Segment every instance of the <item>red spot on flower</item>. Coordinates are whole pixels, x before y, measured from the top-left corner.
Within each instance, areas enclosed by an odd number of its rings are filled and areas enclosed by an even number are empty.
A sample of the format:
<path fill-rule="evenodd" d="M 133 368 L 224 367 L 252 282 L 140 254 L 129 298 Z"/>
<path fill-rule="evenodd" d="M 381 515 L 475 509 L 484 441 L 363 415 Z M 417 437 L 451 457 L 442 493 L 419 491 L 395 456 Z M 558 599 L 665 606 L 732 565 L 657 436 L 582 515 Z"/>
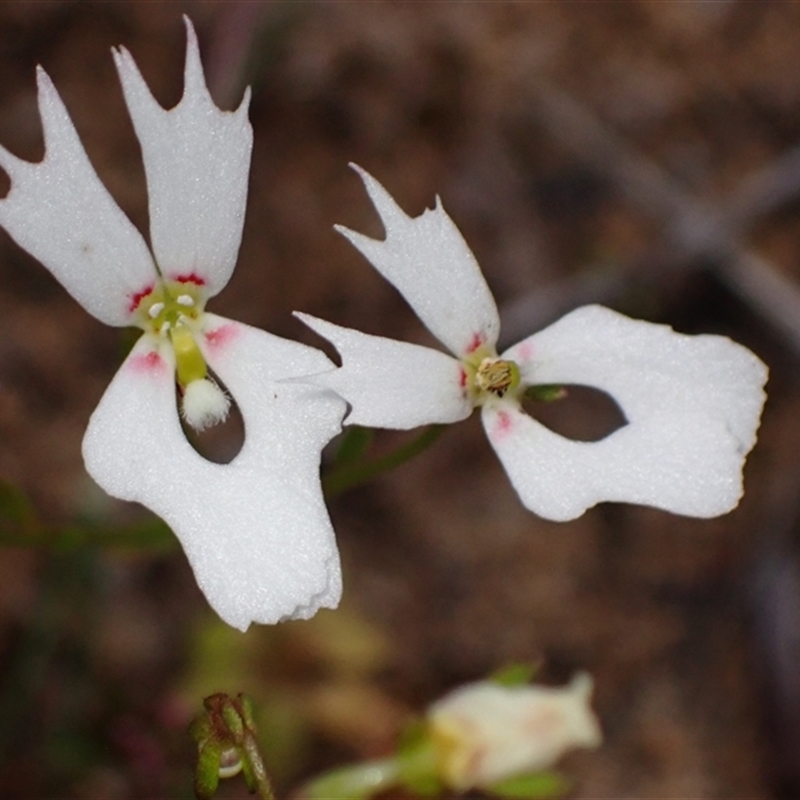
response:
<path fill-rule="evenodd" d="M 212 349 L 216 349 L 224 347 L 229 343 L 237 336 L 238 332 L 236 324 L 230 323 L 221 326 L 205 334 L 205 339 L 208 346 Z"/>
<path fill-rule="evenodd" d="M 459 373 L 460 371 L 459 380 L 459 385 L 461 388 L 465 388 L 467 384 L 467 375 L 464 369 L 460 367 Z"/>
<path fill-rule="evenodd" d="M 484 344 L 485 338 L 482 333 L 474 333 L 471 341 L 466 351 L 468 353 L 472 353 L 476 351 L 480 346 Z"/>
<path fill-rule="evenodd" d="M 155 373 L 165 368 L 166 364 L 159 354 L 155 350 L 150 352 L 132 357 L 129 363 L 131 368 L 135 371 L 141 373 Z"/>
<path fill-rule="evenodd" d="M 178 275 L 174 277 L 174 281 L 181 283 L 192 283 L 198 286 L 204 286 L 206 282 L 204 278 L 193 271 L 191 273 Z"/>
<path fill-rule="evenodd" d="M 511 415 L 505 411 L 499 411 L 497 417 L 497 424 L 492 434 L 499 440 L 505 438 L 511 431 L 514 423 Z"/>
<path fill-rule="evenodd" d="M 151 284 L 141 291 L 132 295 L 129 305 L 129 312 L 132 313 L 136 311 L 142 300 L 150 294 L 153 290 L 153 285 Z"/>

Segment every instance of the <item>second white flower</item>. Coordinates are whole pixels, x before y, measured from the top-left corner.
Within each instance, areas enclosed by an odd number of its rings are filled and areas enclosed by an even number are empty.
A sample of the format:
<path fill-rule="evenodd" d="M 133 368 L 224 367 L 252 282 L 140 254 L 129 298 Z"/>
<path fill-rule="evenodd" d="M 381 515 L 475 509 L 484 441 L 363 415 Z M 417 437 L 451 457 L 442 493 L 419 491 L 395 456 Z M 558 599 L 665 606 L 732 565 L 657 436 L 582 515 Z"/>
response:
<path fill-rule="evenodd" d="M 602 500 L 643 504 L 690 516 L 711 517 L 733 510 L 742 495 L 742 470 L 746 455 L 753 447 L 765 397 L 766 367 L 753 353 L 725 337 L 713 335 L 687 336 L 664 326 L 630 319 L 609 309 L 593 305 L 577 309 L 554 324 L 498 355 L 499 316 L 493 297 L 467 244 L 440 204 L 416 218 L 408 217 L 374 178 L 355 166 L 386 228 L 385 241 L 375 240 L 345 228 L 338 228 L 402 294 L 431 332 L 454 354 L 365 334 L 303 314 L 297 315 L 315 331 L 332 342 L 342 356 L 342 367 L 313 377 L 314 382 L 332 388 L 352 405 L 346 424 L 399 429 L 459 421 L 480 406 L 485 431 L 524 505 L 544 518 L 562 521 L 576 518 Z M 576 383 L 606 391 L 619 403 L 628 423 L 597 443 L 572 441 L 552 432 L 523 411 L 520 399 L 529 386 Z"/>

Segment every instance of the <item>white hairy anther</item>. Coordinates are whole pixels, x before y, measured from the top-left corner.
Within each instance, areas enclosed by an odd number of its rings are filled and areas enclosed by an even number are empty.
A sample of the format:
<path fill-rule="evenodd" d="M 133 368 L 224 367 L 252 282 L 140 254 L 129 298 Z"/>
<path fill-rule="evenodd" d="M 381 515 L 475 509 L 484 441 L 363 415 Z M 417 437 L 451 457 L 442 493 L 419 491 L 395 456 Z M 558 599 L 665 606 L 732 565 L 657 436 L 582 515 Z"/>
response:
<path fill-rule="evenodd" d="M 182 403 L 182 413 L 184 418 L 189 425 L 199 432 L 218 423 L 223 422 L 227 418 L 230 408 L 230 400 L 217 384 L 208 379 L 194 380 L 185 387 Z"/>

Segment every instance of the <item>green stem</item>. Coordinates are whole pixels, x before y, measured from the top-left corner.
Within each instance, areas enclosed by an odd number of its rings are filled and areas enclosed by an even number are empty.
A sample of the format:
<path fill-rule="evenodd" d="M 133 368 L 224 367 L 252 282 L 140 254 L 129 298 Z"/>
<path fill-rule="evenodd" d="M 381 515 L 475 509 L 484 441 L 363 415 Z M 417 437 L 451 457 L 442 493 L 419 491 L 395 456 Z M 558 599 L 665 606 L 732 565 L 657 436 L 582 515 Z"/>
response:
<path fill-rule="evenodd" d="M 364 800 L 387 790 L 397 785 L 399 776 L 399 766 L 395 757 L 364 762 L 354 766 L 348 766 L 330 771 L 304 785 L 295 795 L 303 800 Z"/>
<path fill-rule="evenodd" d="M 42 547 L 60 550 L 72 550 L 83 546 L 106 547 L 117 547 L 139 549 L 172 549 L 176 544 L 176 539 L 167 525 L 156 518 L 140 523 L 118 527 L 102 526 L 89 523 L 83 525 L 75 524 L 64 527 L 51 527 L 39 524 L 28 525 L 22 530 L 14 529 L 0 524 L 0 546 L 34 548 Z"/>
<path fill-rule="evenodd" d="M 46 525 L 40 521 L 30 500 L 23 492 L 11 484 L 0 479 L 0 547 L 48 548 L 54 550 L 74 550 L 82 546 L 114 546 L 127 548 L 164 549 L 174 548 L 177 542 L 169 527 L 161 520 L 154 516 L 137 523 L 121 526 L 115 526 L 89 520 L 57 527 Z"/>
<path fill-rule="evenodd" d="M 244 747 L 248 757 L 251 776 L 256 788 L 258 795 L 261 800 L 276 800 L 272 785 L 263 760 L 255 735 L 246 738 Z"/>
<path fill-rule="evenodd" d="M 331 498 L 357 485 L 395 468 L 427 449 L 441 434 L 446 426 L 440 425 L 432 425 L 423 431 L 419 436 L 385 456 L 368 461 L 341 464 L 321 480 L 326 498 Z"/>

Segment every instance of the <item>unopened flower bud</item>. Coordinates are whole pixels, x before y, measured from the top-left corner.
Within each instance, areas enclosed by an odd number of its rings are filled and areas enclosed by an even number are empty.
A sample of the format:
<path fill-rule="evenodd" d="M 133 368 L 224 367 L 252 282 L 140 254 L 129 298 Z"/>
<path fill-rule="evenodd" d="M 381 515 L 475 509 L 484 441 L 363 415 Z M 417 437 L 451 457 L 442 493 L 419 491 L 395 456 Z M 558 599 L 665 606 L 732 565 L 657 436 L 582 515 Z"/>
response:
<path fill-rule="evenodd" d="M 428 713 L 431 737 L 436 749 L 440 777 L 450 787 L 458 791 L 490 786 L 507 778 L 548 768 L 565 752 L 576 747 L 598 747 L 602 740 L 599 724 L 589 705 L 593 682 L 588 674 L 581 673 L 567 687 L 517 686 L 509 687 L 486 681 L 470 684 L 455 691 L 433 705 Z"/>

